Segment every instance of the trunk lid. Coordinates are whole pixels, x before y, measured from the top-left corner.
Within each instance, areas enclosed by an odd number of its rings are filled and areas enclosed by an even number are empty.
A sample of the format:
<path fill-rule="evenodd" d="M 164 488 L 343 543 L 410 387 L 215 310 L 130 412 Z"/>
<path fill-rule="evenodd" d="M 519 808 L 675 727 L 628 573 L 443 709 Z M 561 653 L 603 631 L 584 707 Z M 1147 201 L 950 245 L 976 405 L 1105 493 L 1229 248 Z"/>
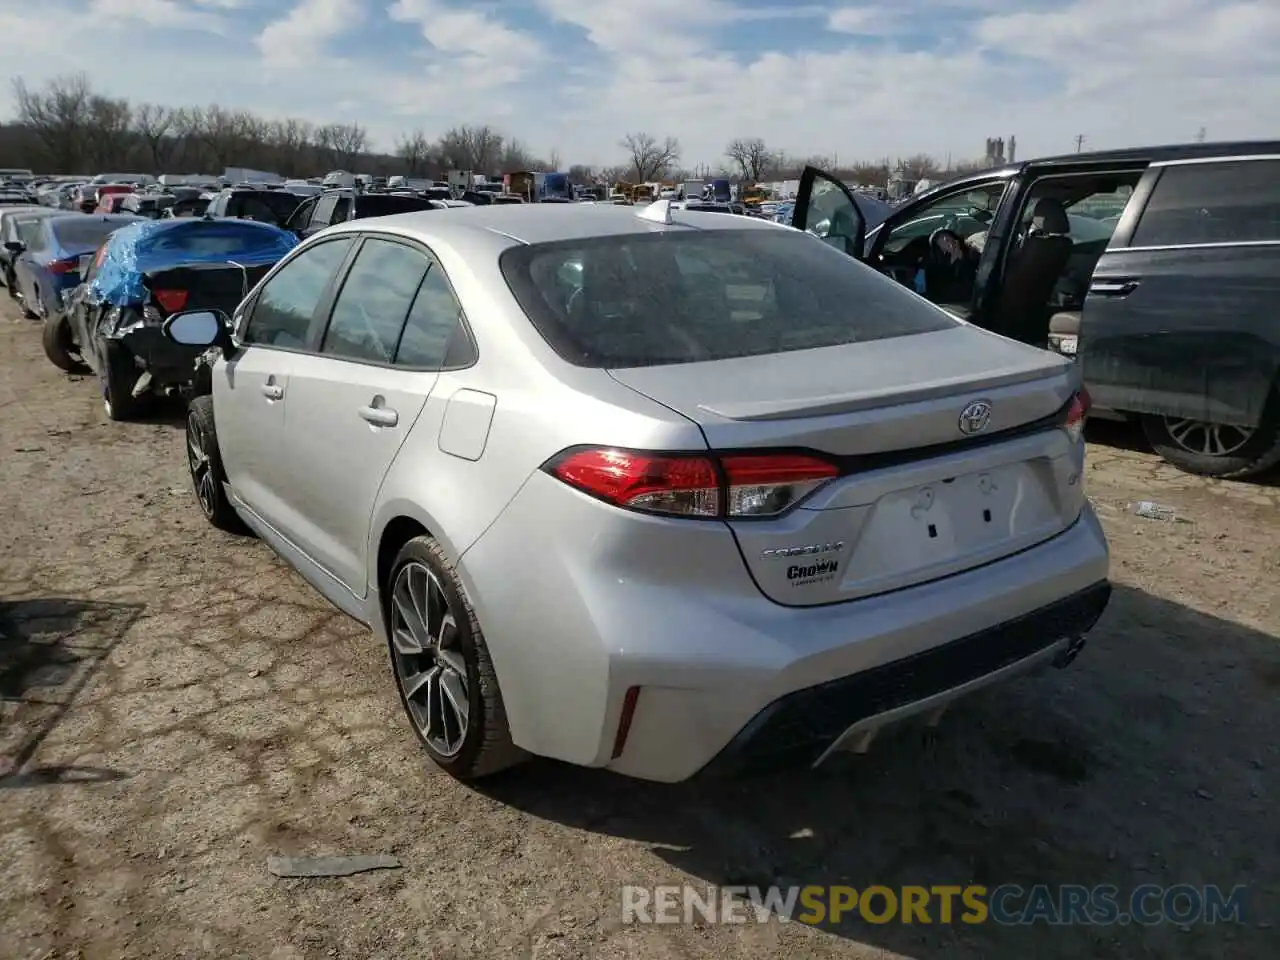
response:
<path fill-rule="evenodd" d="M 179 310 L 219 310 L 230 316 L 246 292 L 265 276 L 274 264 L 272 263 L 246 265 L 245 269 L 229 264 L 192 264 L 144 272 L 144 284 L 150 293 L 153 304 L 164 317 L 173 312 L 165 300 L 156 296 L 157 291 L 186 291 L 187 297 Z"/>
<path fill-rule="evenodd" d="M 1078 370 L 1062 357 L 964 325 L 949 330 L 837 347 L 723 361 L 611 370 L 614 379 L 697 422 L 713 450 L 764 448 L 816 450 L 837 462 L 843 474 L 778 519 L 729 520 L 750 574 L 764 594 L 783 604 L 803 606 L 851 600 L 936 579 L 1004 557 L 1052 537 L 1073 524 L 1082 509 L 1083 445 L 1056 426 L 1056 417 L 1079 387 Z M 962 411 L 976 401 L 985 401 L 989 415 L 986 427 L 968 436 L 960 426 Z"/>

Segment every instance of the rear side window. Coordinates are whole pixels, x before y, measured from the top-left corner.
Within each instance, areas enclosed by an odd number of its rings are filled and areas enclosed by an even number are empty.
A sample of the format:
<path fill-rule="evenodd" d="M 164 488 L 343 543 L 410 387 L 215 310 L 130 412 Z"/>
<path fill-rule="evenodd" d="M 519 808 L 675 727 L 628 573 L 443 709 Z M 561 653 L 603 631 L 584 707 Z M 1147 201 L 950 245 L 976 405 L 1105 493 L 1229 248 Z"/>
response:
<path fill-rule="evenodd" d="M 470 358 L 457 355 L 450 357 L 450 348 L 461 334 L 461 308 L 452 291 L 441 267 L 434 263 L 418 290 L 395 357 L 396 365 L 435 369 L 445 365 L 447 360 L 453 363 L 464 363 Z M 467 346 L 460 343 L 459 348 Z"/>
<path fill-rule="evenodd" d="M 1180 245 L 1202 243 L 1280 240 L 1280 160 L 1244 160 L 1169 166 L 1163 170 L 1131 240 L 1131 246 Z"/>
<path fill-rule="evenodd" d="M 416 290 L 427 271 L 428 261 L 423 254 L 406 245 L 377 239 L 368 239 L 360 249 L 337 297 L 321 348 L 321 353 L 357 360 L 391 363 Z"/>
<path fill-rule="evenodd" d="M 350 250 L 353 239 L 343 238 L 313 246 L 294 257 L 266 282 L 256 300 L 244 337 L 245 342 L 295 349 L 306 348 L 309 328 L 318 306 L 337 270 Z"/>
<path fill-rule="evenodd" d="M 499 263 L 513 294 L 542 336 L 567 361 L 581 366 L 622 367 L 706 361 L 834 346 L 948 329 L 957 323 L 898 284 L 805 232 L 780 229 L 729 229 L 618 235 L 510 248 Z"/>

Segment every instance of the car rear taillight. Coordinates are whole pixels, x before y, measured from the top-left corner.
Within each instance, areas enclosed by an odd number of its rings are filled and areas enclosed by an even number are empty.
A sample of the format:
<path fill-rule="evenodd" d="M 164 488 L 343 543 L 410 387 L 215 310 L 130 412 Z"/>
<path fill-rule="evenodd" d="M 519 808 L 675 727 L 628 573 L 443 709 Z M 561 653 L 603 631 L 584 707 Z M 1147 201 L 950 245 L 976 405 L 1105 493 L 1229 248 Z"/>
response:
<path fill-rule="evenodd" d="M 666 454 L 610 448 L 576 448 L 551 459 L 544 467 L 550 474 L 581 491 L 616 506 L 649 513 L 696 518 L 742 518 L 778 516 L 840 473 L 835 465 L 813 455 L 790 453 Z"/>
<path fill-rule="evenodd" d="M 68 258 L 70 259 L 53 260 L 46 265 L 50 272 L 56 275 L 63 275 L 76 272 L 79 267 L 79 258 Z"/>
<path fill-rule="evenodd" d="M 1080 390 L 1073 396 L 1067 408 L 1064 427 L 1072 440 L 1077 442 L 1082 439 L 1086 418 L 1091 405 L 1091 399 L 1086 389 L 1082 385 Z"/>
<path fill-rule="evenodd" d="M 189 294 L 186 290 L 165 289 L 153 291 L 152 295 L 156 302 L 168 313 L 174 313 L 183 309 L 187 302 Z"/>

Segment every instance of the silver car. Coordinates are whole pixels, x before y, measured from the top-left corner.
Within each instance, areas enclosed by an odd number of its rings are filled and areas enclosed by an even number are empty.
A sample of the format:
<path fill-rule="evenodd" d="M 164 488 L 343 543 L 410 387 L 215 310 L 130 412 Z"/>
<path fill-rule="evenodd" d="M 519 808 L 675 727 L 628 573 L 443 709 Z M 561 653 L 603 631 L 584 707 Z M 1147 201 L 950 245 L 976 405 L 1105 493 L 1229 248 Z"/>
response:
<path fill-rule="evenodd" d="M 816 764 L 836 750 L 862 750 L 884 724 L 916 713 L 935 717 L 950 700 L 1000 678 L 1074 657 L 1109 599 L 1107 542 L 1083 492 L 1085 395 L 1072 362 L 969 326 L 807 233 L 760 220 L 679 210 L 661 201 L 649 207 L 527 204 L 405 214 L 338 224 L 304 242 L 255 287 L 227 323 L 210 313 L 178 313 L 165 327 L 175 341 L 218 348 L 187 424 L 191 472 L 202 510 L 219 527 L 249 526 L 331 601 L 385 640 L 410 723 L 435 762 L 458 778 L 485 775 L 533 754 L 667 782 L 779 762 Z"/>

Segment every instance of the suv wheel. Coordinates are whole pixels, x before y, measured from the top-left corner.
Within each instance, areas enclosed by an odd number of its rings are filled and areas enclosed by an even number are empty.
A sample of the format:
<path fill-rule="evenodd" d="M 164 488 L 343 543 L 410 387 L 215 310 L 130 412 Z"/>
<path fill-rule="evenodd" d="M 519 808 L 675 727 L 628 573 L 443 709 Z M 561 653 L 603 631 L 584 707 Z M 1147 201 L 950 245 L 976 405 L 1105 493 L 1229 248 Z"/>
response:
<path fill-rule="evenodd" d="M 1163 459 L 1190 473 L 1217 478 L 1239 478 L 1257 474 L 1280 462 L 1280 395 L 1269 404 L 1259 427 L 1251 428 L 1178 418 L 1149 415 L 1142 416 L 1143 430 L 1152 447 Z"/>
<path fill-rule="evenodd" d="M 520 762 L 526 755 L 512 743 L 497 679 L 475 612 L 467 601 L 455 571 L 434 539 L 424 536 L 411 539 L 399 552 L 383 590 L 384 610 L 391 659 L 401 701 L 419 739 L 436 765 L 459 779 L 473 779 L 492 774 Z"/>
<path fill-rule="evenodd" d="M 213 398 L 205 394 L 194 399 L 189 406 L 186 431 L 186 442 L 189 470 L 197 500 L 206 518 L 214 527 L 231 533 L 246 534 L 250 531 L 232 505 L 225 491 L 226 476 L 220 457 L 214 418 Z"/>

